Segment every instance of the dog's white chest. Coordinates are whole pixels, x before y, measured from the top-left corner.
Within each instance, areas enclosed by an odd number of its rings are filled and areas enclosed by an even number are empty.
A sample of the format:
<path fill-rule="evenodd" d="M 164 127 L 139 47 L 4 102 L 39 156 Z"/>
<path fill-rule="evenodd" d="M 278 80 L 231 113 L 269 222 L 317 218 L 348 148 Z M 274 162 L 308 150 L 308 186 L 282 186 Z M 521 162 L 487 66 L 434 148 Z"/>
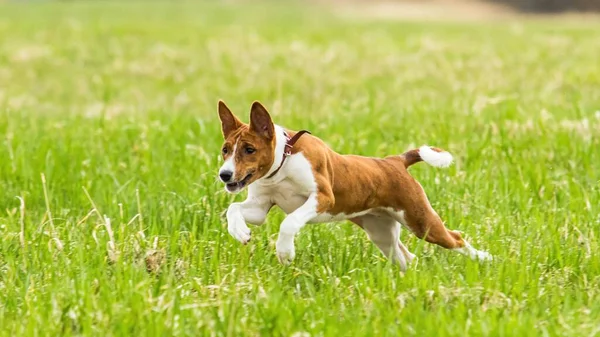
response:
<path fill-rule="evenodd" d="M 316 191 L 317 187 L 309 161 L 305 158 L 303 154 L 299 153 L 289 157 L 282 170 L 285 178 L 273 183 L 267 182 L 257 182 L 256 190 L 257 194 L 267 197 L 272 202 L 281 208 L 287 214 L 293 212 L 305 203 L 310 195 Z"/>
<path fill-rule="evenodd" d="M 287 214 L 292 212 L 304 204 L 307 200 L 308 194 L 305 192 L 300 190 L 299 186 L 292 181 L 286 179 L 271 188 L 270 188 L 268 192 L 271 198 L 272 202 L 278 206 Z"/>

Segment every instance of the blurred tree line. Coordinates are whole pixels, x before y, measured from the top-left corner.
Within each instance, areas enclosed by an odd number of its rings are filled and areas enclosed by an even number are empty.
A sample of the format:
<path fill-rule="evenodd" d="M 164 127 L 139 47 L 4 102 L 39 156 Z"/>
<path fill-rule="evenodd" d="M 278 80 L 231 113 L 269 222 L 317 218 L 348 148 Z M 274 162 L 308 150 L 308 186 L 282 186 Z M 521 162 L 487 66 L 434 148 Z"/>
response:
<path fill-rule="evenodd" d="M 600 0 L 489 0 L 487 1 L 509 5 L 518 9 L 519 10 L 529 12 L 551 12 L 574 11 L 600 11 Z"/>

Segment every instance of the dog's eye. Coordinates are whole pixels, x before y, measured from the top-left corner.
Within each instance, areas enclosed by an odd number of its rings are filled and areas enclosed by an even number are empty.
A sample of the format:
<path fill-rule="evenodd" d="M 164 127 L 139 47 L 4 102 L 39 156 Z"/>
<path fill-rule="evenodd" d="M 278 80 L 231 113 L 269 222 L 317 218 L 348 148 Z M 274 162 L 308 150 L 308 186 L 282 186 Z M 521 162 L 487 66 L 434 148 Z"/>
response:
<path fill-rule="evenodd" d="M 246 154 L 252 154 L 256 152 L 256 150 L 255 149 L 250 147 L 246 147 L 245 150 Z"/>
<path fill-rule="evenodd" d="M 228 151 L 227 147 L 223 147 L 222 149 L 222 153 L 225 154 L 229 153 L 228 152 Z"/>

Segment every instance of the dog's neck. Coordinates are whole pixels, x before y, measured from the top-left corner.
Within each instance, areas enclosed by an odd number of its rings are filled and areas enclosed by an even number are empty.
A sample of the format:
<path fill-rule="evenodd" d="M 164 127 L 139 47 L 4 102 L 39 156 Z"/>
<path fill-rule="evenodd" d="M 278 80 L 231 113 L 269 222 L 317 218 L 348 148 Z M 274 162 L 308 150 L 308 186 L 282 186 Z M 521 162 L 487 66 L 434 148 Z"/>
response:
<path fill-rule="evenodd" d="M 265 176 L 258 180 L 262 183 L 269 183 L 267 184 L 275 183 L 279 181 L 285 177 L 285 173 L 283 169 L 276 173 L 272 178 L 266 179 L 268 177 L 276 171 L 280 165 L 283 159 L 285 151 L 285 147 L 287 142 L 287 137 L 284 128 L 278 125 L 275 125 L 275 130 L 276 142 L 274 152 L 274 159 L 272 164 L 269 170 Z"/>

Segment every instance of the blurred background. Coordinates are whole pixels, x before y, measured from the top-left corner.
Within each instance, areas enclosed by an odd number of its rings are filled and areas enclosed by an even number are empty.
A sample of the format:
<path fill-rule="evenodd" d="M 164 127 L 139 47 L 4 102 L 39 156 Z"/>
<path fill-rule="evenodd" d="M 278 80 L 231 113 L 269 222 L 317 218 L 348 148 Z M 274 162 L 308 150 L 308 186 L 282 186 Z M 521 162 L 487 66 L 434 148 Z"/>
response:
<path fill-rule="evenodd" d="M 597 336 L 600 313 L 600 209 L 600 61 L 600 0 L 265 1 L 0 1 L 0 336 L 346 336 L 350 330 L 354 336 Z M 425 187 L 433 207 L 452 228 L 464 232 L 470 243 L 499 257 L 493 264 L 479 265 L 403 233 L 404 243 L 420 257 L 417 265 L 401 278 L 355 224 L 307 226 L 297 238 L 297 257 L 291 269 L 279 266 L 274 251 L 283 212 L 273 209 L 265 226 L 252 228 L 252 243 L 243 247 L 228 234 L 224 213 L 228 205 L 245 195 L 227 195 L 217 177 L 222 139 L 216 108 L 220 98 L 245 122 L 253 99 L 262 101 L 279 124 L 295 130 L 307 129 L 340 152 L 384 157 L 427 143 L 453 152 L 457 163 L 445 171 L 415 164 L 410 173 Z"/>
<path fill-rule="evenodd" d="M 496 3 L 509 5 L 519 10 L 530 12 L 550 12 L 573 11 L 596 11 L 600 10 L 600 1 L 596 0 L 488 0 L 495 3 Z"/>
<path fill-rule="evenodd" d="M 351 0 L 316 0 L 321 3 L 353 5 L 363 7 L 368 6 L 367 12 L 373 11 L 374 7 L 378 8 L 379 16 L 410 16 L 418 18 L 452 18 L 458 19 L 477 18 L 494 18 L 518 15 L 530 15 L 583 14 L 598 13 L 600 9 L 600 0 L 594 0 L 389 0 L 373 1 Z"/>

